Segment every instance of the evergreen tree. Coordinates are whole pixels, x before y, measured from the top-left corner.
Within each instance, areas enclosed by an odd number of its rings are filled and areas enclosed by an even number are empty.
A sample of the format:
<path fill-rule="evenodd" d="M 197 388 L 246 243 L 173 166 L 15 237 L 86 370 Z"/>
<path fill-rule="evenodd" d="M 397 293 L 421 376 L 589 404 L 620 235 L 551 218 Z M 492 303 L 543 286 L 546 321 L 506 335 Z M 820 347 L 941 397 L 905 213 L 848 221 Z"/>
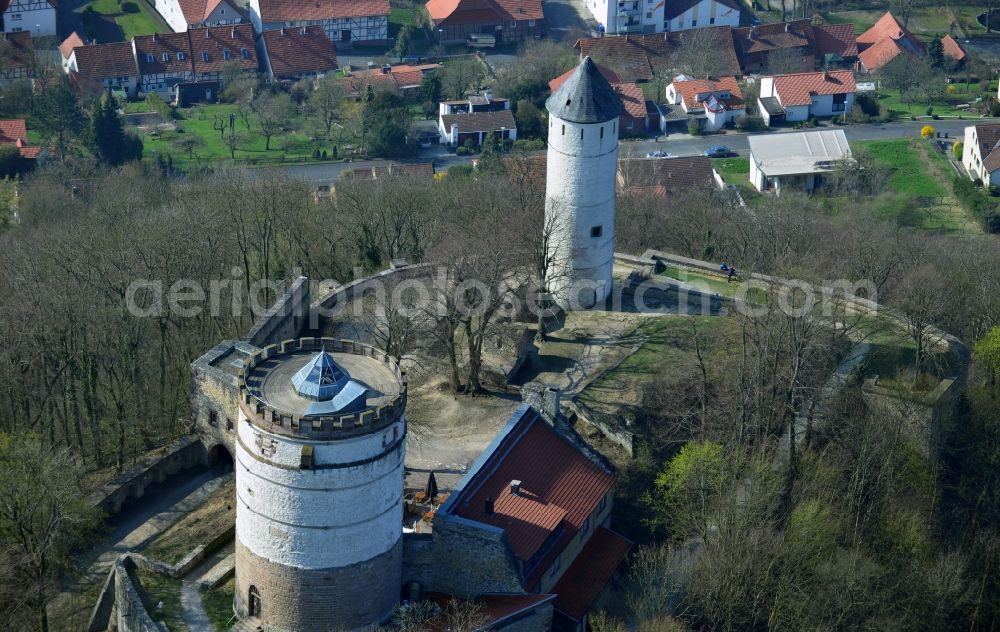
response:
<path fill-rule="evenodd" d="M 421 79 L 421 98 L 423 102 L 430 102 L 434 104 L 436 109 L 437 103 L 441 100 L 442 88 L 442 84 L 441 79 L 437 72 L 432 71 L 424 75 Z"/>
<path fill-rule="evenodd" d="M 502 147 L 501 142 L 496 135 L 492 133 L 487 133 L 483 142 L 479 159 L 477 163 L 477 169 L 484 172 L 499 173 L 503 171 Z"/>
<path fill-rule="evenodd" d="M 66 81 L 59 81 L 51 85 L 39 96 L 34 108 L 35 114 L 45 134 L 46 138 L 55 139 L 56 150 L 60 156 L 64 156 L 69 139 L 80 135 L 83 130 L 84 117 L 77 98 Z"/>
<path fill-rule="evenodd" d="M 117 100 L 109 93 L 105 93 L 93 107 L 91 125 L 91 143 L 93 152 L 104 162 L 110 165 L 120 165 L 128 161 L 139 159 L 142 153 L 142 141 L 134 136 L 126 133 L 123 119 L 119 113 Z"/>
<path fill-rule="evenodd" d="M 939 37 L 930 42 L 928 49 L 928 59 L 931 65 L 936 68 L 942 67 L 944 63 L 944 54 L 942 41 Z"/>

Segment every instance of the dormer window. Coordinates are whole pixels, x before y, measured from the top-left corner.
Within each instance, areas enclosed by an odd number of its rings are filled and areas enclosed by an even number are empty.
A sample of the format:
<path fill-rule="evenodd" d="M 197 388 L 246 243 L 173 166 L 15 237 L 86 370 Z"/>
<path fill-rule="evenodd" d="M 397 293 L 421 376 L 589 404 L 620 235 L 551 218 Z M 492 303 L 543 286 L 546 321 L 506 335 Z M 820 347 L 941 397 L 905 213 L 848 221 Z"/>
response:
<path fill-rule="evenodd" d="M 201 55 L 202 57 L 203 62 L 208 62 L 209 60 L 209 55 L 207 51 L 203 51 Z"/>
<path fill-rule="evenodd" d="M 225 60 L 229 60 L 231 57 L 230 51 L 228 49 L 224 49 L 223 54 Z"/>
<path fill-rule="evenodd" d="M 243 59 L 249 59 L 249 53 L 248 49 L 244 47 L 245 48 L 241 48 L 241 55 Z"/>
<path fill-rule="evenodd" d="M 163 62 L 168 62 L 169 60 L 169 53 L 165 52 L 161 54 L 161 58 Z"/>
<path fill-rule="evenodd" d="M 146 59 L 148 63 L 154 63 L 155 61 L 155 56 L 152 54 L 146 54 Z"/>
<path fill-rule="evenodd" d="M 177 60 L 179 61 L 183 61 L 185 58 L 185 54 L 182 52 L 178 52 L 177 55 Z"/>

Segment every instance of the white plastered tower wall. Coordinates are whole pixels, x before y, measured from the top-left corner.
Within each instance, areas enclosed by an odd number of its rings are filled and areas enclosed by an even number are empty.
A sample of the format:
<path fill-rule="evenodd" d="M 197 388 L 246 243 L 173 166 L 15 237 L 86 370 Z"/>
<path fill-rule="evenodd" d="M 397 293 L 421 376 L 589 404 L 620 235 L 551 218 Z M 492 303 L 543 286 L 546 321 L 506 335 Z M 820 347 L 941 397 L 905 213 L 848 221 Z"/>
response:
<path fill-rule="evenodd" d="M 547 288 L 559 306 L 565 309 L 589 308 L 605 300 L 611 291 L 615 236 L 616 177 L 618 146 L 618 117 L 621 111 L 621 101 L 588 57 L 547 102 L 549 117 L 546 190 L 547 272 Z"/>

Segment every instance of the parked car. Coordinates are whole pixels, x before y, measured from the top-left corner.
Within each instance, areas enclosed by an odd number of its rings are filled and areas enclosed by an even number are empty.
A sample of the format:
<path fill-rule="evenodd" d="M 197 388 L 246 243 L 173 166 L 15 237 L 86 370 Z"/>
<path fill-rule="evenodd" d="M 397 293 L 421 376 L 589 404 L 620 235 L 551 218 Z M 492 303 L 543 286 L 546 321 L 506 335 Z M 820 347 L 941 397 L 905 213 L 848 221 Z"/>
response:
<path fill-rule="evenodd" d="M 712 158 L 721 158 L 738 156 L 737 152 L 733 151 L 726 146 L 714 146 L 705 151 L 703 155 Z"/>
<path fill-rule="evenodd" d="M 665 151 L 659 150 L 648 152 L 646 154 L 646 158 L 669 158 L 674 156 L 672 154 Z"/>

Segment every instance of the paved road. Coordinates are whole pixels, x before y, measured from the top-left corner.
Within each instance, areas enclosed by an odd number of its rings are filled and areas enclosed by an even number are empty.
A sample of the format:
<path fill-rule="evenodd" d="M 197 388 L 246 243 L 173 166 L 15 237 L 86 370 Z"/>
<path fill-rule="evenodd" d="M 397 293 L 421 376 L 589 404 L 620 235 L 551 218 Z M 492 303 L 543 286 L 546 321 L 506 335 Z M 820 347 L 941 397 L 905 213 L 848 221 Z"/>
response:
<path fill-rule="evenodd" d="M 676 156 L 686 156 L 699 155 L 711 146 L 724 145 L 742 155 L 748 155 L 747 134 L 729 133 L 722 135 L 696 137 L 685 134 L 674 134 L 656 139 L 622 141 L 619 151 L 621 156 L 645 156 L 647 152 L 657 150 L 666 151 Z M 897 138 L 916 138 L 927 121 L 907 121 L 879 124 L 851 125 L 842 128 L 849 141 L 872 140 L 881 140 Z M 317 184 L 330 184 L 336 181 L 343 171 L 383 165 L 388 161 L 375 160 L 350 163 L 310 164 L 285 167 L 285 171 L 295 177 Z M 473 157 L 451 155 L 438 146 L 422 153 L 419 157 L 401 162 L 427 162 L 433 160 L 438 171 L 445 170 L 450 166 L 471 163 Z M 951 138 L 961 138 L 964 128 L 974 122 L 973 120 L 949 121 L 940 120 L 930 122 L 941 134 L 948 133 Z M 776 133 L 788 133 L 796 130 L 784 130 Z"/>

